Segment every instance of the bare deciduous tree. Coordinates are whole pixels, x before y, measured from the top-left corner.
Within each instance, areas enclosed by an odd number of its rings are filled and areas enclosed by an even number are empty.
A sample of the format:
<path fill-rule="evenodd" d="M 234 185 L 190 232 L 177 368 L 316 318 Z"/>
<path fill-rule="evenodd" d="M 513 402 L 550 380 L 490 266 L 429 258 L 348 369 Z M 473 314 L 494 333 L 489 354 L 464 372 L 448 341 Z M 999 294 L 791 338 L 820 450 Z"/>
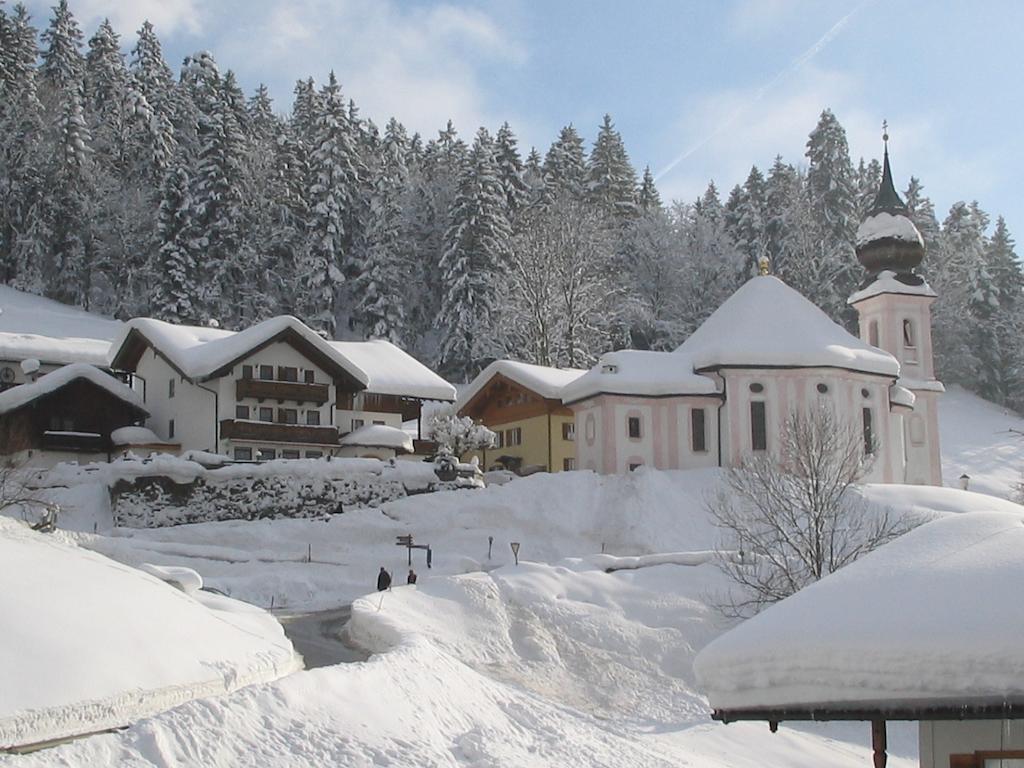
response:
<path fill-rule="evenodd" d="M 58 510 L 58 506 L 44 499 L 37 488 L 33 487 L 30 482 L 33 472 L 21 463 L 5 460 L 0 460 L 0 514 L 8 514 L 12 511 L 20 511 L 22 518 L 27 520 L 30 510 L 41 510 L 46 513 L 52 518 Z"/>
<path fill-rule="evenodd" d="M 747 617 L 852 562 L 860 556 L 910 530 L 916 523 L 910 519 L 895 519 L 888 511 L 871 508 L 853 489 L 869 469 L 874 457 L 874 445 L 867 445 L 860 425 L 840 420 L 829 407 L 791 414 L 784 425 L 776 453 L 757 456 L 726 472 L 726 487 L 706 502 L 713 521 L 723 534 L 717 563 L 734 584 L 718 608 L 729 617 Z"/>

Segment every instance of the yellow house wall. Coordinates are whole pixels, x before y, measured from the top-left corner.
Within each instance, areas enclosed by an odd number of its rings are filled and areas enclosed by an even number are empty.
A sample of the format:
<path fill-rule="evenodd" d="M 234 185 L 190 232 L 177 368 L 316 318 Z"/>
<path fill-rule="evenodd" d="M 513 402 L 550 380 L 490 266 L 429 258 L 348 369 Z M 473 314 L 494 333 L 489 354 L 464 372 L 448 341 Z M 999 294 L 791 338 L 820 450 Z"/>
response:
<path fill-rule="evenodd" d="M 508 446 L 469 453 L 463 460 L 469 460 L 476 455 L 482 468 L 486 470 L 501 456 L 512 456 L 522 458 L 524 466 L 531 465 L 543 466 L 550 471 L 558 472 L 563 470 L 565 458 L 575 458 L 575 442 L 562 439 L 562 423 L 574 423 L 574 416 L 550 415 L 550 457 L 553 467 L 548 467 L 549 457 L 549 418 L 546 414 L 525 419 L 487 426 L 495 432 L 508 430 L 517 427 L 522 428 L 522 444 L 517 446 Z"/>

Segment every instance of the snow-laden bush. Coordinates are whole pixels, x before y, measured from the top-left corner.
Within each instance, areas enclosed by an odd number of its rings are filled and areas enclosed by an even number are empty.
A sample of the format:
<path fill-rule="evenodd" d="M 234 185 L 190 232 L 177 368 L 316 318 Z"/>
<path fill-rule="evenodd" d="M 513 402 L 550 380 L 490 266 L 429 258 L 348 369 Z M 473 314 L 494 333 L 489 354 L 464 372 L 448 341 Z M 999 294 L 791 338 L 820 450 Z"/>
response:
<path fill-rule="evenodd" d="M 429 426 L 432 439 L 437 443 L 439 452 L 459 457 L 476 450 L 495 447 L 497 439 L 496 434 L 484 425 L 476 423 L 469 417 L 461 417 L 449 412 L 439 412 L 432 417 Z"/>

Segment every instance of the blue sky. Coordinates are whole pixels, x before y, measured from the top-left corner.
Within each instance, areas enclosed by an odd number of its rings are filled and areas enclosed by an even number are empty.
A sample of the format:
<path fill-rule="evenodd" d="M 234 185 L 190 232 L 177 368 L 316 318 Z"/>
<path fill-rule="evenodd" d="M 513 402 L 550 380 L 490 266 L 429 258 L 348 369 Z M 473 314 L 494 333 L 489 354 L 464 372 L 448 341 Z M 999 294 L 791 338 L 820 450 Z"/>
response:
<path fill-rule="evenodd" d="M 1024 198 L 1019 189 L 1024 160 L 1021 148 L 1024 2 L 922 0 L 841 2 L 828 0 L 652 0 L 634 3 L 610 0 L 514 0 L 440 3 L 393 0 L 216 0 L 69 0 L 88 37 L 103 16 L 109 16 L 128 47 L 143 17 L 153 20 L 173 68 L 191 51 L 210 49 L 223 68 L 233 68 L 248 91 L 265 81 L 282 112 L 289 108 L 294 80 L 311 75 L 321 82 L 333 67 L 346 93 L 380 124 L 393 114 L 410 128 L 431 135 L 450 117 L 467 138 L 482 124 L 494 128 L 508 119 L 524 144 L 545 150 L 561 126 L 572 121 L 590 144 L 604 112 L 611 112 L 637 168 L 650 164 L 665 199 L 697 197 L 712 177 L 724 192 L 745 178 L 751 163 L 766 168 L 779 153 L 792 162 L 802 161 L 807 136 L 823 107 L 831 107 L 847 130 L 854 159 L 880 155 L 880 122 L 889 120 L 894 171 L 901 189 L 911 174 L 920 176 L 941 217 L 957 199 L 977 199 L 990 214 L 1003 213 L 1017 239 L 1024 238 Z M 45 26 L 51 2 L 28 0 L 38 26 Z"/>

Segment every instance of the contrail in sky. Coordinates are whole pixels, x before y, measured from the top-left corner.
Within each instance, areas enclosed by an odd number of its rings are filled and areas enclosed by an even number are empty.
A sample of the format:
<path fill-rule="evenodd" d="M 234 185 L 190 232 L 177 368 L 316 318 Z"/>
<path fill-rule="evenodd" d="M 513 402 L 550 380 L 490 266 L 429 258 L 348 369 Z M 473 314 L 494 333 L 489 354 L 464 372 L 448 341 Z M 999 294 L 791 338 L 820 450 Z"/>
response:
<path fill-rule="evenodd" d="M 696 152 L 733 125 L 746 110 L 761 100 L 766 93 L 784 78 L 797 72 L 819 53 L 837 36 L 853 17 L 874 0 L 865 0 L 842 17 L 819 39 L 809 48 L 796 58 L 785 68 L 760 87 L 749 101 L 736 109 L 709 134 L 676 157 L 655 175 L 655 181 L 659 180 Z"/>

